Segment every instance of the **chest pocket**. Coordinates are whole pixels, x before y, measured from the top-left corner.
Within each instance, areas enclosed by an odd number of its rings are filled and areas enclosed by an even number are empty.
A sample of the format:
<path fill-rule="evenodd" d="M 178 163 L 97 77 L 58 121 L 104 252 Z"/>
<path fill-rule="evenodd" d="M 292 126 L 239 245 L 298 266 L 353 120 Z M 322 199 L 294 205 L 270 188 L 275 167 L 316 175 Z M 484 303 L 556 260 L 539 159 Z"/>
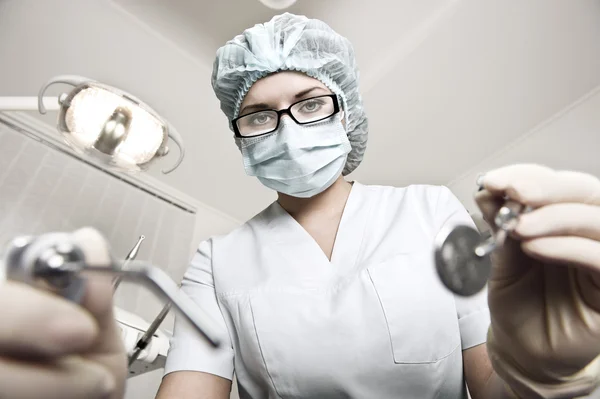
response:
<path fill-rule="evenodd" d="M 395 363 L 402 364 L 434 363 L 447 357 L 460 346 L 460 335 L 456 310 L 452 295 L 443 287 L 434 271 L 433 260 L 419 250 L 419 254 L 401 254 L 368 269 L 369 276 L 377 293 L 388 328 Z"/>

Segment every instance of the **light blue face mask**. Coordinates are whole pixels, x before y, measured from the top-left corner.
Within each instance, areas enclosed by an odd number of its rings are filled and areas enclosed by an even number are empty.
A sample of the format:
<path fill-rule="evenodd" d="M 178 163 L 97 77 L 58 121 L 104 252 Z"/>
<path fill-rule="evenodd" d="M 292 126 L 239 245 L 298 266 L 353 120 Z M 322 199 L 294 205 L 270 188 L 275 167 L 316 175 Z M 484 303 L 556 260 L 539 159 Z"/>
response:
<path fill-rule="evenodd" d="M 245 170 L 248 175 L 255 176 L 266 186 L 281 193 L 296 197 L 307 198 L 317 195 L 331 186 L 341 174 L 345 165 L 347 156 L 351 148 L 345 129 L 340 119 L 340 115 L 336 114 L 327 120 L 308 125 L 298 125 L 288 117 L 281 120 L 278 130 L 269 135 L 242 140 L 241 147 Z"/>

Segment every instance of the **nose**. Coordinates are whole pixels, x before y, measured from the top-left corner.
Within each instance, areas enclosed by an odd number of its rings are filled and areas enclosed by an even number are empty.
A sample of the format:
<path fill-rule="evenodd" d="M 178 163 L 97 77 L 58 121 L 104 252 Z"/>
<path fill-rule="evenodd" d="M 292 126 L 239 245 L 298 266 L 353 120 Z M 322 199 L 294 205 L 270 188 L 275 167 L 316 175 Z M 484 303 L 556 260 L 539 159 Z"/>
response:
<path fill-rule="evenodd" d="M 286 120 L 286 119 L 283 118 L 286 118 L 290 121 L 294 121 L 293 120 L 289 114 L 288 113 L 284 113 L 280 116 L 280 120 L 282 121 Z"/>
<path fill-rule="evenodd" d="M 280 112 L 280 117 L 279 115 L 280 120 L 280 124 L 283 123 L 290 123 L 288 122 L 296 123 L 291 115 L 289 110 L 283 110 L 281 111 Z M 288 119 L 283 119 L 286 118 Z"/>

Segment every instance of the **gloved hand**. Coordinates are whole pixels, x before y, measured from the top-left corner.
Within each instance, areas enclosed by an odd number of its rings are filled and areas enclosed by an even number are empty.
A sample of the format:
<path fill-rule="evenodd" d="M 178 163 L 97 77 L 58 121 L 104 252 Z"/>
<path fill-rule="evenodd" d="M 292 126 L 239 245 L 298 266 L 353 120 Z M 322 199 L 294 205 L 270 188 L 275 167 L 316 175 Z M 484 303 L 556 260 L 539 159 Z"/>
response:
<path fill-rule="evenodd" d="M 111 277 L 88 277 L 84 299 L 80 306 L 55 295 L 20 283 L 0 280 L 0 397 L 26 399 L 84 399 L 102 398 L 119 399 L 123 397 L 127 366 L 127 360 L 116 322 L 113 315 Z M 108 246 L 99 233 L 91 229 L 83 229 L 74 233 L 78 243 L 82 248 L 89 263 L 99 266 L 107 265 L 109 259 Z"/>
<path fill-rule="evenodd" d="M 486 219 L 491 221 L 503 202 L 503 195 L 534 208 L 531 212 L 522 215 L 515 229 L 502 248 L 498 248 L 492 256 L 493 268 L 488 287 L 488 297 L 491 319 L 487 346 L 492 364 L 497 373 L 520 398 L 571 398 L 587 394 L 598 384 L 600 370 L 600 180 L 590 175 L 575 172 L 559 171 L 536 165 L 514 165 L 488 172 L 483 179 L 484 190 L 476 194 L 476 200 Z"/>

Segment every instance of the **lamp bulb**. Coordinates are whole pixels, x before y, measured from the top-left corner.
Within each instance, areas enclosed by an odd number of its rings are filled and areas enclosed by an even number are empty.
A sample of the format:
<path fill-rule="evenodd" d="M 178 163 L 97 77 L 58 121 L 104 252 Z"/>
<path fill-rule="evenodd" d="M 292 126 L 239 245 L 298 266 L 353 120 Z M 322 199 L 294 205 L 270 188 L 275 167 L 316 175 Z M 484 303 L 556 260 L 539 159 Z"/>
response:
<path fill-rule="evenodd" d="M 279 10 L 287 8 L 294 4 L 297 0 L 259 0 L 261 3 L 270 8 L 273 9 Z"/>

